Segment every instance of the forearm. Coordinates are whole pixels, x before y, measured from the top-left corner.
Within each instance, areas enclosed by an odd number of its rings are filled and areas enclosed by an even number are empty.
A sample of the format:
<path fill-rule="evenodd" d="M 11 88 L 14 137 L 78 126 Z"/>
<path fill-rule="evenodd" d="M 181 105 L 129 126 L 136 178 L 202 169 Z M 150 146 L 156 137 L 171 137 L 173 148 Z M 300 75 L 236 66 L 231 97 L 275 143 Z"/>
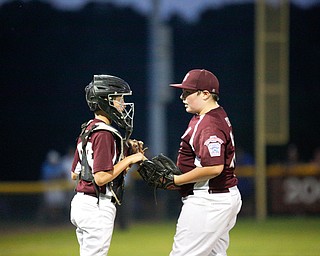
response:
<path fill-rule="evenodd" d="M 136 153 L 138 154 L 131 155 L 123 159 L 116 164 L 114 166 L 113 170 L 107 171 L 103 171 L 95 173 L 94 178 L 97 185 L 100 186 L 104 185 L 110 182 L 118 176 L 124 171 L 127 170 L 128 167 L 134 163 L 144 160 L 146 158 L 140 153 Z"/>
<path fill-rule="evenodd" d="M 219 165 L 217 166 L 201 167 L 197 167 L 190 171 L 181 175 L 174 175 L 174 183 L 179 186 L 185 184 L 199 182 L 211 179 L 218 176 L 222 172 L 223 168 L 223 165 Z"/>
<path fill-rule="evenodd" d="M 120 175 L 120 173 L 124 171 L 129 166 L 130 162 L 128 158 L 125 158 L 119 162 L 115 165 L 114 166 L 113 170 L 106 171 L 102 171 L 95 173 L 94 178 L 97 185 L 100 186 L 104 185 L 110 182 L 118 176 Z"/>

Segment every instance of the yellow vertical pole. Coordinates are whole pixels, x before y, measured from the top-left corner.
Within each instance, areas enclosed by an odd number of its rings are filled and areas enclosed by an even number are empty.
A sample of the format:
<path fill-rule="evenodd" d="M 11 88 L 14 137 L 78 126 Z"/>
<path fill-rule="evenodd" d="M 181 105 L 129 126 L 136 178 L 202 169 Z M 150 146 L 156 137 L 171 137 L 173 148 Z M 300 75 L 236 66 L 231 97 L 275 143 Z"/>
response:
<path fill-rule="evenodd" d="M 267 204 L 266 145 L 282 145 L 288 141 L 289 134 L 288 115 L 288 97 L 289 93 L 288 88 L 289 66 L 288 62 L 289 56 L 288 52 L 289 44 L 289 0 L 280 0 L 275 2 L 263 0 L 256 0 L 255 9 L 255 156 L 256 166 L 255 170 L 256 204 L 256 218 L 263 221 L 267 216 Z"/>
<path fill-rule="evenodd" d="M 255 6 L 255 192 L 255 207 L 257 221 L 266 219 L 267 213 L 266 186 L 266 149 L 265 126 L 265 83 L 264 85 L 265 79 L 265 48 L 263 43 L 265 34 L 265 4 L 263 0 L 257 0 Z"/>

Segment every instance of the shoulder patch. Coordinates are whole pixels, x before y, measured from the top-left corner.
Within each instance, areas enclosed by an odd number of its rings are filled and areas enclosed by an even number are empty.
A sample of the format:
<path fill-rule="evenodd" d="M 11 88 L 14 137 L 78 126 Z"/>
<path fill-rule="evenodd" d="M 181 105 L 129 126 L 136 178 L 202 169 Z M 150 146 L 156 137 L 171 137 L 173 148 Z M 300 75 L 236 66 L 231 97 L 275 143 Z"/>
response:
<path fill-rule="evenodd" d="M 207 146 L 208 149 L 211 157 L 216 156 L 220 156 L 221 154 L 221 145 L 223 144 L 223 140 L 219 138 L 215 135 L 214 136 L 210 136 L 210 138 L 205 141 L 204 145 Z"/>

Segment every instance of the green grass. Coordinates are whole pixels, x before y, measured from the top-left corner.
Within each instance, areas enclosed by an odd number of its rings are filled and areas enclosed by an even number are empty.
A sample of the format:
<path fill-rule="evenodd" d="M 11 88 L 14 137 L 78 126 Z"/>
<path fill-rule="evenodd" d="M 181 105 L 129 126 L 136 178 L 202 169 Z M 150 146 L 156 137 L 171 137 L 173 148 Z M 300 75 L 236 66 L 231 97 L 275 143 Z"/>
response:
<path fill-rule="evenodd" d="M 230 247 L 228 251 L 229 255 L 240 256 L 244 255 L 248 256 L 252 255 L 257 256 L 276 256 L 280 255 L 287 256 L 307 256 L 320 255 L 320 218 L 274 218 L 264 222 L 258 222 L 251 220 L 239 220 L 236 227 L 232 231 L 230 235 L 231 241 Z"/>
<path fill-rule="evenodd" d="M 253 219 L 248 219 L 240 218 L 236 226 L 231 232 L 231 243 L 228 252 L 228 256 L 302 256 L 319 255 L 320 249 L 320 218 L 270 218 L 264 222 L 258 222 Z M 48 228 L 40 227 L 31 227 L 25 226 L 23 229 L 7 228 L 7 231 L 2 230 L 0 237 L 0 256 L 41 256 L 78 255 L 78 245 L 76 240 L 74 228 L 70 225 Z M 169 222 L 158 222 L 152 223 L 148 222 L 134 223 L 128 231 L 115 230 L 112 241 L 109 256 L 122 256 L 126 255 L 135 256 L 162 256 L 169 255 L 175 230 L 175 221 Z"/>

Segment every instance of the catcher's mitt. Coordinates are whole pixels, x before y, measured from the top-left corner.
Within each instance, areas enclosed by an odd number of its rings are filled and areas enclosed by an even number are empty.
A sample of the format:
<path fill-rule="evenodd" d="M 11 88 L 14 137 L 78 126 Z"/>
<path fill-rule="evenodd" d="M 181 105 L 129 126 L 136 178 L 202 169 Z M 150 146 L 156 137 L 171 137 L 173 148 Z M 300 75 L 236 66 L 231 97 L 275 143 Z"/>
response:
<path fill-rule="evenodd" d="M 182 174 L 180 170 L 174 163 L 172 160 L 162 154 L 156 156 L 150 160 L 146 160 L 142 162 L 138 170 L 139 174 L 140 174 L 144 181 L 146 181 L 148 185 L 153 187 L 168 190 L 177 190 L 181 187 L 174 185 L 174 175 L 178 175 Z"/>
<path fill-rule="evenodd" d="M 129 139 L 126 144 L 127 148 L 127 156 L 137 153 L 144 153 L 147 148 L 144 148 L 144 143 L 141 141 L 140 141 L 133 139 Z"/>

